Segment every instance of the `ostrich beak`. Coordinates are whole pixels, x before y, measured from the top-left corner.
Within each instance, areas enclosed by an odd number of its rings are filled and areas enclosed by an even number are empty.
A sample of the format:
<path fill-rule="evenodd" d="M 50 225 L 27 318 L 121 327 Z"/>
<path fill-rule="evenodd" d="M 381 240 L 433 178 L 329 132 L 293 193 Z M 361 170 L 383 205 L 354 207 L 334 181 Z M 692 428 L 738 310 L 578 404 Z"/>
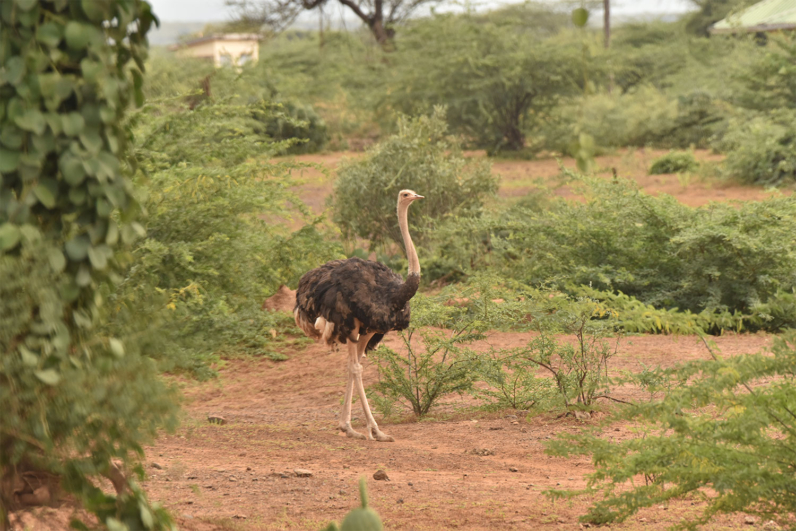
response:
<path fill-rule="evenodd" d="M 416 194 L 415 194 L 413 198 L 411 199 L 415 200 L 420 199 L 424 199 L 424 196 Z"/>

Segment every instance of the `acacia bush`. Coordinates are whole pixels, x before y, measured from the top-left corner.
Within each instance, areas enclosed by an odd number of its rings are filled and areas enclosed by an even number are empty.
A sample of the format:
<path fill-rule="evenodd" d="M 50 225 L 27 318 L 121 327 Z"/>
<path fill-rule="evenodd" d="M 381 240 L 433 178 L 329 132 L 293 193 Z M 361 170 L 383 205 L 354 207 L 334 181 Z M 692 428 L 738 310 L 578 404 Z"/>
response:
<path fill-rule="evenodd" d="M 291 141 L 273 142 L 260 135 L 261 119 L 274 116 L 276 106 L 259 104 L 236 104 L 228 99 L 212 97 L 192 110 L 166 102 L 155 102 L 142 109 L 136 119 L 137 150 L 145 199 L 147 236 L 133 249 L 138 263 L 128 270 L 120 289 L 113 295 L 119 313 L 147 314 L 150 318 L 139 326 L 150 330 L 157 325 L 160 335 L 146 338 L 147 351 L 160 360 L 163 369 L 187 368 L 205 376 L 207 357 L 235 351 L 283 359 L 272 347 L 275 333 L 287 328 L 288 323 L 273 313 L 260 311 L 263 299 L 273 294 L 281 284 L 296 285 L 302 273 L 320 263 L 343 256 L 339 244 L 330 240 L 320 219 L 316 219 L 290 189 L 290 171 L 301 167 L 287 162 L 271 163 L 268 158 L 291 145 Z M 283 222 L 292 218 L 299 222 L 299 228 L 291 231 Z"/>
<path fill-rule="evenodd" d="M 141 105 L 144 61 L 147 53 L 146 33 L 156 20 L 146 1 L 84 2 L 14 0 L 0 3 L 0 258 L 0 439 L 0 529 L 8 529 L 8 512 L 31 506 L 62 503 L 66 490 L 77 504 L 96 515 L 99 525 L 114 529 L 171 529 L 173 524 L 165 510 L 150 504 L 135 479 L 143 477 L 143 447 L 154 439 L 158 429 L 175 427 L 176 418 L 175 392 L 158 378 L 152 361 L 139 353 L 134 341 L 105 333 L 103 327 L 111 312 L 107 299 L 129 259 L 128 247 L 145 232 L 136 219 L 140 209 L 131 178 L 134 161 L 130 156 L 124 114 L 132 100 Z M 113 481 L 113 494 L 101 489 L 102 476 Z M 71 526 L 86 530 L 86 524 L 75 519 Z"/>
<path fill-rule="evenodd" d="M 640 509 L 693 495 L 707 503 L 701 515 L 689 518 L 681 524 L 684 529 L 707 523 L 714 515 L 740 512 L 757 515 L 792 529 L 796 503 L 796 481 L 792 472 L 796 466 L 793 450 L 796 421 L 792 406 L 796 398 L 796 335 L 790 331 L 775 340 L 770 352 L 721 358 L 711 350 L 712 360 L 691 362 L 659 372 L 650 390 L 663 392 L 663 399 L 638 403 L 615 411 L 611 420 L 629 421 L 637 426 L 637 436 L 623 441 L 608 440 L 602 433 L 604 426 L 581 434 L 564 436 L 547 447 L 550 454 L 561 456 L 584 455 L 592 457 L 595 468 L 584 491 L 556 492 L 559 497 L 585 493 L 597 496 L 597 501 L 580 520 L 600 524 L 622 521 Z"/>
<path fill-rule="evenodd" d="M 462 277 L 486 269 L 530 285 L 548 285 L 575 294 L 583 285 L 614 294 L 621 293 L 659 309 L 677 309 L 716 319 L 710 330 L 744 327 L 776 330 L 784 324 L 781 310 L 777 319 L 768 319 L 762 305 L 770 303 L 783 310 L 789 307 L 783 296 L 794 289 L 794 253 L 792 248 L 794 225 L 794 198 L 774 195 L 762 201 L 734 205 L 714 203 L 698 208 L 686 207 L 668 195 L 650 196 L 639 190 L 634 181 L 587 179 L 580 181 L 585 202 L 556 199 L 545 202 L 522 203 L 462 225 L 451 222 L 437 233 L 445 240 L 438 246 L 432 243 L 419 252 L 434 256 L 424 261 L 443 264 L 455 258 L 463 269 Z M 796 323 L 795 314 L 787 322 Z"/>
<path fill-rule="evenodd" d="M 403 243 L 395 212 L 398 192 L 403 189 L 411 189 L 427 198 L 413 205 L 409 219 L 413 240 L 420 246 L 426 238 L 425 233 L 437 222 L 448 217 L 466 218 L 478 215 L 485 199 L 497 192 L 498 182 L 486 162 L 464 158 L 457 139 L 448 136 L 444 110 L 438 107 L 432 115 L 415 118 L 402 118 L 399 122 L 399 131 L 374 147 L 363 157 L 342 163 L 334 186 L 333 205 L 333 220 L 341 229 L 343 237 L 350 240 L 357 237 L 369 240 L 372 247 L 393 242 Z"/>

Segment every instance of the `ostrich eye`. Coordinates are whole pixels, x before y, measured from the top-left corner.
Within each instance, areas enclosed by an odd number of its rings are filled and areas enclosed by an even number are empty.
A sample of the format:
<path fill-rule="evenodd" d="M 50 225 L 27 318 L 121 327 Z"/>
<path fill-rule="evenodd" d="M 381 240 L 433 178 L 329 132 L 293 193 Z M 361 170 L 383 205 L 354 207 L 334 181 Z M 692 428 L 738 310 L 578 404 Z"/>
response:
<path fill-rule="evenodd" d="M 402 195 L 405 197 L 407 197 L 409 195 L 405 193 L 405 194 Z"/>

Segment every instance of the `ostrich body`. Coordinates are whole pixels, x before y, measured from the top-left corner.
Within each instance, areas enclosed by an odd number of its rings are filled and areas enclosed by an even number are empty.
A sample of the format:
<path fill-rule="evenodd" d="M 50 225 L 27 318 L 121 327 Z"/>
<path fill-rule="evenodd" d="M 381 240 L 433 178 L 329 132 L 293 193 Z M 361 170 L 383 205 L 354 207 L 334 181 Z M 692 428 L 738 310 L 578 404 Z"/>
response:
<path fill-rule="evenodd" d="M 408 231 L 408 209 L 412 202 L 424 198 L 410 190 L 402 190 L 398 195 L 397 215 L 409 262 L 408 275 L 406 281 L 382 263 L 355 258 L 331 261 L 303 275 L 299 282 L 294 313 L 296 323 L 308 336 L 331 346 L 337 343 L 348 345 L 348 378 L 344 404 L 341 414 L 339 428 L 350 437 L 383 441 L 395 441 L 392 437 L 380 431 L 369 407 L 362 380 L 362 359 L 367 351 L 374 349 L 389 331 L 407 329 L 410 319 L 410 300 L 419 288 L 420 268 L 416 251 Z M 359 433 L 351 428 L 351 410 L 354 388 L 358 394 L 367 423 L 367 435 Z"/>

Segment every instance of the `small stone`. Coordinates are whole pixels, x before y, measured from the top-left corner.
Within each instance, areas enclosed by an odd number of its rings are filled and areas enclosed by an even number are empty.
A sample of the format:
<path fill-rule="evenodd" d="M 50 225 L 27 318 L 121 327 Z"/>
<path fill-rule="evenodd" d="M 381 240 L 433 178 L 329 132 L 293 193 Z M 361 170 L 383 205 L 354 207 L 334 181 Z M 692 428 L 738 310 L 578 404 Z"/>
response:
<path fill-rule="evenodd" d="M 616 428 L 613 430 L 617 432 L 621 431 L 620 428 Z"/>
<path fill-rule="evenodd" d="M 568 481 L 572 481 L 576 478 L 567 478 Z"/>
<path fill-rule="evenodd" d="M 251 471 L 252 469 L 251 467 L 247 466 L 246 469 L 247 471 Z"/>
<path fill-rule="evenodd" d="M 380 469 L 373 474 L 373 478 L 376 480 L 380 480 L 389 481 L 389 477 L 387 476 L 386 472 Z"/>
<path fill-rule="evenodd" d="M 509 471 L 512 472 L 519 472 L 519 470 L 515 467 L 509 467 Z"/>
<path fill-rule="evenodd" d="M 517 421 L 512 421 L 511 424 L 513 425 L 517 425 L 520 423 Z"/>
<path fill-rule="evenodd" d="M 413 483 L 412 482 L 408 482 L 407 485 L 409 486 L 413 486 Z"/>
<path fill-rule="evenodd" d="M 247 517 L 246 515 L 238 514 L 233 516 L 234 519 L 241 519 L 245 520 Z"/>
<path fill-rule="evenodd" d="M 282 473 L 278 475 L 281 476 L 279 477 L 285 479 L 291 477 L 286 473 Z"/>
<path fill-rule="evenodd" d="M 753 525 L 756 523 L 756 519 L 751 516 L 746 516 L 744 519 L 744 523 L 747 525 Z"/>
<path fill-rule="evenodd" d="M 208 422 L 211 423 L 222 425 L 226 424 L 227 422 L 225 418 L 217 415 L 209 415 L 207 418 Z"/>
<path fill-rule="evenodd" d="M 558 486 L 559 486 L 562 484 L 559 482 L 555 484 Z"/>
<path fill-rule="evenodd" d="M 313 472 L 309 470 L 305 469 L 301 469 L 297 468 L 298 469 L 294 469 L 294 472 L 297 477 L 311 477 L 313 476 Z"/>
<path fill-rule="evenodd" d="M 193 515 L 190 513 L 183 513 L 182 516 L 183 518 L 188 519 L 193 519 Z"/>
<path fill-rule="evenodd" d="M 639 518 L 639 522 L 645 522 L 648 520 L 645 518 Z"/>
<path fill-rule="evenodd" d="M 562 518 L 558 518 L 557 522 L 561 524 L 566 523 L 566 520 Z"/>
<path fill-rule="evenodd" d="M 204 488 L 209 489 L 213 489 L 215 488 L 214 485 L 205 485 Z"/>
<path fill-rule="evenodd" d="M 339 489 L 339 495 L 346 495 L 346 491 L 341 489 L 340 491 Z"/>
<path fill-rule="evenodd" d="M 235 476 L 231 476 L 230 478 L 229 476 L 229 481 L 232 482 L 237 482 L 237 478 Z"/>
<path fill-rule="evenodd" d="M 159 463 L 153 462 L 152 464 L 151 462 L 151 467 L 155 469 L 161 470 L 164 468 Z"/>
<path fill-rule="evenodd" d="M 591 418 L 591 414 L 589 412 L 581 411 L 575 411 L 574 413 L 576 418 L 580 420 L 586 420 Z"/>
<path fill-rule="evenodd" d="M 397 500 L 397 504 L 403 504 L 404 502 L 403 498 L 400 498 Z"/>

